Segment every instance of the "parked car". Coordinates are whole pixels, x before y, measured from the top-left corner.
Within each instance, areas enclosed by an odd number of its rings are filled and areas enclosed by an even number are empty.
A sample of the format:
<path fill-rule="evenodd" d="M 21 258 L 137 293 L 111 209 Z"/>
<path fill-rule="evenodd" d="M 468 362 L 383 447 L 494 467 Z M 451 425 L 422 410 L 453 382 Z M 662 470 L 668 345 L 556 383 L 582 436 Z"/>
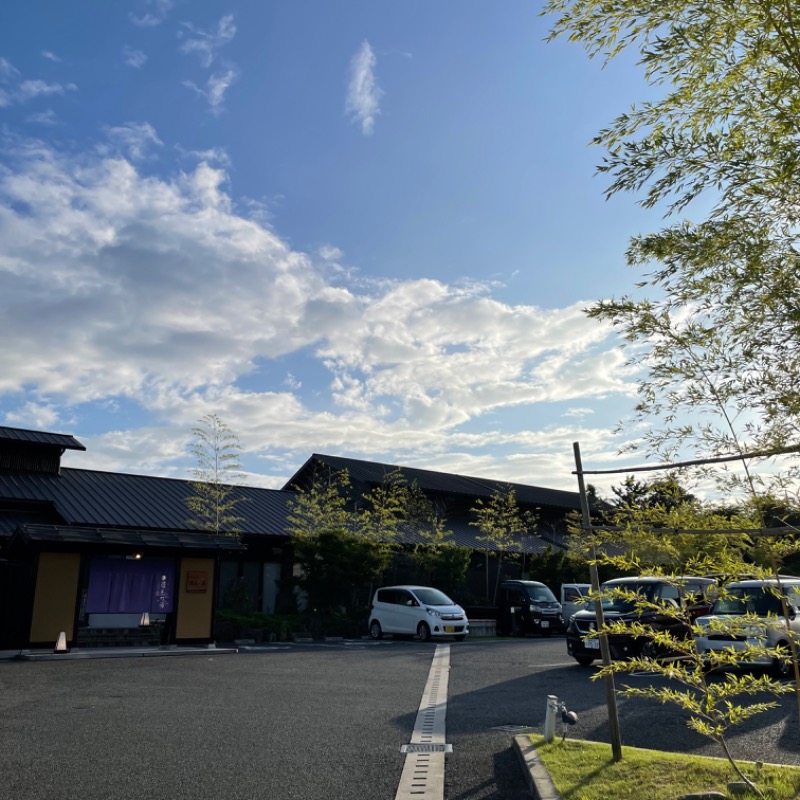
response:
<path fill-rule="evenodd" d="M 383 587 L 376 591 L 370 608 L 369 621 L 369 632 L 372 639 L 381 639 L 384 633 L 399 635 L 416 635 L 425 642 L 434 637 L 452 636 L 456 641 L 463 641 L 469 633 L 469 622 L 462 607 L 453 602 L 446 594 L 435 588 L 409 585 Z"/>
<path fill-rule="evenodd" d="M 742 666 L 763 666 L 769 668 L 779 678 L 789 677 L 794 673 L 790 655 L 789 635 L 800 636 L 800 578 L 782 576 L 779 588 L 777 579 L 755 579 L 738 581 L 727 585 L 721 596 L 716 599 L 708 615 L 699 617 L 695 622 L 695 641 L 698 653 L 703 654 L 726 650 L 741 651 L 749 647 L 757 647 L 764 651 L 762 655 L 750 656 L 738 662 Z M 786 600 L 788 613 L 788 630 L 781 600 L 781 591 Z"/>
<path fill-rule="evenodd" d="M 523 635 L 529 633 L 538 633 L 547 637 L 553 632 L 560 632 L 564 630 L 560 604 L 551 590 L 544 583 L 533 581 L 509 580 L 501 583 L 498 590 L 496 631 L 501 635 Z"/>
<path fill-rule="evenodd" d="M 699 606 L 703 607 L 709 589 L 716 584 L 712 578 L 682 576 L 678 578 L 667 578 L 658 576 L 620 578 L 608 581 L 601 585 L 601 592 L 611 592 L 616 588 L 635 593 L 646 601 L 688 609 L 690 617 Z M 691 637 L 691 624 L 666 613 L 640 609 L 634 600 L 607 595 L 601 600 L 606 623 L 639 621 L 654 630 L 665 630 L 679 638 Z M 588 607 L 576 612 L 571 618 L 566 632 L 567 652 L 582 666 L 587 666 L 600 657 L 600 643 L 598 638 L 584 638 L 596 630 L 596 614 L 594 608 Z M 608 636 L 612 660 L 622 660 L 651 652 L 655 655 L 651 639 L 621 633 Z"/>
<path fill-rule="evenodd" d="M 566 628 L 572 615 L 578 611 L 583 610 L 589 607 L 585 601 L 591 589 L 590 583 L 566 583 L 561 585 L 560 590 L 560 601 L 562 608 L 562 620 Z"/>

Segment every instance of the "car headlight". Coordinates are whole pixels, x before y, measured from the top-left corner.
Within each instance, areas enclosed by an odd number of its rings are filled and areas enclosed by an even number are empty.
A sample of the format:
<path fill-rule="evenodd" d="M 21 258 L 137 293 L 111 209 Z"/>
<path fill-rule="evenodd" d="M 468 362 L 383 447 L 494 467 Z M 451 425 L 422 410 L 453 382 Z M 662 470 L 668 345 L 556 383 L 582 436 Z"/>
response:
<path fill-rule="evenodd" d="M 426 608 L 427 613 L 430 615 L 441 619 L 442 617 L 442 613 L 432 608 Z"/>

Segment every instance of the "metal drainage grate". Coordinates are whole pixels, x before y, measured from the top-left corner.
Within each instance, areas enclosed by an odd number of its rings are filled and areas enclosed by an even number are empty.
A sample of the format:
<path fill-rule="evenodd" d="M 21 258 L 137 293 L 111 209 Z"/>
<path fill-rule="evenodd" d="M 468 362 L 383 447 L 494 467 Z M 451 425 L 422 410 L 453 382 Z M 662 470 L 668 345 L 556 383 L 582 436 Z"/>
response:
<path fill-rule="evenodd" d="M 453 751 L 452 744 L 412 744 L 401 745 L 400 751 L 403 753 L 452 753 Z"/>

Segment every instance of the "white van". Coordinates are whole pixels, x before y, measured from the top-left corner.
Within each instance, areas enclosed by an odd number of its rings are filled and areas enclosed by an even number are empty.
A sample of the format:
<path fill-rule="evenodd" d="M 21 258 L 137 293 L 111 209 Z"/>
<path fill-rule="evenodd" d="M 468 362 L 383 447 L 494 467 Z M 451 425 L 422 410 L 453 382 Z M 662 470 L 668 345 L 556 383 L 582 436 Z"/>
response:
<path fill-rule="evenodd" d="M 424 641 L 428 641 L 433 637 L 451 636 L 457 641 L 463 641 L 469 633 L 469 622 L 463 609 L 442 592 L 435 588 L 407 585 L 380 588 L 376 592 L 370 609 L 369 624 L 369 632 L 372 639 L 381 639 L 384 633 L 402 635 L 416 635 Z"/>
<path fill-rule="evenodd" d="M 560 595 L 560 601 L 562 608 L 562 617 L 564 625 L 567 626 L 572 615 L 579 611 L 589 607 L 585 600 L 589 595 L 591 588 L 590 583 L 567 583 L 561 584 Z"/>

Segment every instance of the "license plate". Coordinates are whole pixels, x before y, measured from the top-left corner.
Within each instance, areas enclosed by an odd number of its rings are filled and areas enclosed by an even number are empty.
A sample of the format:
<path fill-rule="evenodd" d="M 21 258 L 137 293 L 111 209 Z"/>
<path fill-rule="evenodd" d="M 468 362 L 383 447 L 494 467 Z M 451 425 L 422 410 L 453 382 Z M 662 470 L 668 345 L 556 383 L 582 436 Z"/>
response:
<path fill-rule="evenodd" d="M 455 632 L 455 626 L 445 626 L 444 629 L 445 633 L 451 633 Z"/>
<path fill-rule="evenodd" d="M 541 621 L 540 623 L 540 627 L 543 628 L 549 628 L 550 623 L 548 622 L 550 621 Z"/>
<path fill-rule="evenodd" d="M 584 639 L 584 645 L 586 649 L 600 650 L 600 644 L 599 639 Z"/>

